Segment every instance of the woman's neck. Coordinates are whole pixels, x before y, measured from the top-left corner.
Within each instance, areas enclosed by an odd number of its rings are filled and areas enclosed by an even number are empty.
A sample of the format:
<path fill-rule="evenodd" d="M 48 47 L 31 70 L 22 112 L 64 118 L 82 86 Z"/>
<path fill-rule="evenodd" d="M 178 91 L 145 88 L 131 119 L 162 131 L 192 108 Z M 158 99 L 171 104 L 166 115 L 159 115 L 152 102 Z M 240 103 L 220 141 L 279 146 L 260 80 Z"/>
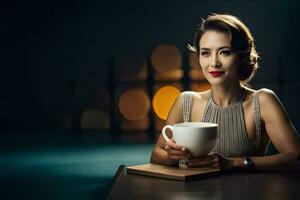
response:
<path fill-rule="evenodd" d="M 240 100 L 244 90 L 243 86 L 240 82 L 239 84 L 233 84 L 229 86 L 212 86 L 211 92 L 212 90 L 212 96 L 213 100 L 218 106 L 223 107 L 227 107 L 227 106 Z"/>

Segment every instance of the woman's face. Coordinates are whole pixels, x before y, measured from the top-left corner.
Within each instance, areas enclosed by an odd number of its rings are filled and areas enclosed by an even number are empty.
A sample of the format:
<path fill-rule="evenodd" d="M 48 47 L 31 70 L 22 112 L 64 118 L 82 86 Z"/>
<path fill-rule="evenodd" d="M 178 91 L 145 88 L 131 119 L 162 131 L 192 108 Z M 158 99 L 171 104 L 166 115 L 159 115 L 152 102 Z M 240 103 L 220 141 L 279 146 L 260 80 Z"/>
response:
<path fill-rule="evenodd" d="M 200 51 L 199 54 L 199 62 L 205 76 L 211 85 L 226 85 L 231 83 L 235 83 L 239 81 L 239 75 L 238 71 L 239 65 L 239 60 L 238 56 L 231 47 L 231 39 L 230 34 L 216 31 L 212 30 L 207 30 L 202 36 L 199 42 Z"/>

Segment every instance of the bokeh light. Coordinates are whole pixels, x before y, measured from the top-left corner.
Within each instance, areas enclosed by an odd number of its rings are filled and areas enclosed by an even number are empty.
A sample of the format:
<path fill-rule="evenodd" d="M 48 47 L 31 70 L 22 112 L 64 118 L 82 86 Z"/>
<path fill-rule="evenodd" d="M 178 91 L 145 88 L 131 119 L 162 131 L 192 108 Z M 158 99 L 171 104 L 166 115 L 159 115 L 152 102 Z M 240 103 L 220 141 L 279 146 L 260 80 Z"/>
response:
<path fill-rule="evenodd" d="M 195 83 L 195 82 L 191 84 L 190 87 L 192 91 L 201 92 L 211 89 L 211 85 L 207 82 Z"/>
<path fill-rule="evenodd" d="M 177 81 L 181 79 L 183 77 L 184 73 L 182 69 L 176 69 L 176 70 L 164 72 L 156 73 L 154 75 L 154 80 L 157 81 Z"/>
<path fill-rule="evenodd" d="M 160 118 L 166 121 L 169 111 L 171 108 L 178 95 L 180 94 L 180 90 L 177 88 L 176 87 L 167 85 L 159 89 L 154 95 L 152 103 L 153 109 L 156 115 Z"/>
<path fill-rule="evenodd" d="M 119 98 L 118 105 L 119 110 L 123 117 L 128 120 L 133 121 L 140 120 L 147 116 L 151 105 L 150 100 L 148 96 L 145 91 L 141 90 L 142 89 L 132 88 L 134 89 L 129 89 L 122 93 L 121 97 Z"/>
<path fill-rule="evenodd" d="M 159 73 L 164 72 L 170 71 L 178 69 L 182 67 L 182 57 L 181 53 L 179 49 L 173 45 L 167 44 L 162 44 L 158 46 L 152 51 L 151 60 L 151 62 L 155 72 Z"/>

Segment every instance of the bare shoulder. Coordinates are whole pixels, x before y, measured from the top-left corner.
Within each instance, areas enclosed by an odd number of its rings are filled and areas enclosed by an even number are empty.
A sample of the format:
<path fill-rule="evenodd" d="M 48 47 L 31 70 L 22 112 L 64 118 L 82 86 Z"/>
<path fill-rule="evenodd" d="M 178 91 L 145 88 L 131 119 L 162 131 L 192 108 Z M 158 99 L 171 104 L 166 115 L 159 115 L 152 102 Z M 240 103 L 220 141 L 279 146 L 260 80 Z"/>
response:
<path fill-rule="evenodd" d="M 277 105 L 275 104 L 280 104 L 279 99 L 273 90 L 265 88 L 263 88 L 258 90 L 257 89 L 258 95 L 258 97 L 260 104 L 265 106 L 269 104 L 270 106 L 270 104 Z"/>
<path fill-rule="evenodd" d="M 208 91 L 198 92 L 193 92 L 193 100 L 198 103 L 203 103 L 207 102 L 208 99 L 211 92 L 211 90 L 206 90 Z"/>
<path fill-rule="evenodd" d="M 185 91 L 180 94 L 178 98 L 178 101 L 183 101 L 184 95 L 184 94 L 188 94 L 192 95 L 193 104 L 194 102 L 198 102 L 207 101 L 208 97 L 209 99 L 210 90 L 206 90 L 208 91 L 199 92 L 193 91 Z"/>
<path fill-rule="evenodd" d="M 174 103 L 175 106 L 183 107 L 182 106 L 184 100 L 184 96 L 187 94 L 191 95 L 192 97 L 192 99 L 193 103 L 197 103 L 201 102 L 205 101 L 203 102 L 207 101 L 208 98 L 210 93 L 210 90 L 202 92 L 189 91 L 185 91 L 181 93 L 180 94 L 176 99 Z"/>
<path fill-rule="evenodd" d="M 247 87 L 244 87 L 245 91 L 246 91 L 245 100 L 247 101 L 251 101 L 255 95 L 258 95 L 259 102 L 260 104 L 263 103 L 267 102 L 267 103 L 271 101 L 278 100 L 278 98 L 275 93 L 275 92 L 270 89 L 264 88 L 257 90 L 252 89 Z"/>
<path fill-rule="evenodd" d="M 282 118 L 285 112 L 286 114 L 286 112 L 282 104 L 277 96 L 273 90 L 265 88 L 264 88 L 257 90 L 258 94 L 257 93 L 258 97 L 260 108 L 262 118 L 266 120 L 275 117 L 275 114 L 277 117 L 282 116 Z"/>

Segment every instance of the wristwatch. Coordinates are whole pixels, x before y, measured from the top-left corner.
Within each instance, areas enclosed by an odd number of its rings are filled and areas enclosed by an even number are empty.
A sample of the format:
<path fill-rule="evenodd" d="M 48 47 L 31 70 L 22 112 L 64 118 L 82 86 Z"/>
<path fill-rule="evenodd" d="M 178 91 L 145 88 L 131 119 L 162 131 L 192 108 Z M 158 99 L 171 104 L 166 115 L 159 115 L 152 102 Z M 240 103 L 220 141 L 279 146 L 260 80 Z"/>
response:
<path fill-rule="evenodd" d="M 254 170 L 254 164 L 250 158 L 246 156 L 245 155 L 243 162 L 244 166 L 244 170 L 245 169 L 248 171 L 252 170 L 253 168 Z"/>

